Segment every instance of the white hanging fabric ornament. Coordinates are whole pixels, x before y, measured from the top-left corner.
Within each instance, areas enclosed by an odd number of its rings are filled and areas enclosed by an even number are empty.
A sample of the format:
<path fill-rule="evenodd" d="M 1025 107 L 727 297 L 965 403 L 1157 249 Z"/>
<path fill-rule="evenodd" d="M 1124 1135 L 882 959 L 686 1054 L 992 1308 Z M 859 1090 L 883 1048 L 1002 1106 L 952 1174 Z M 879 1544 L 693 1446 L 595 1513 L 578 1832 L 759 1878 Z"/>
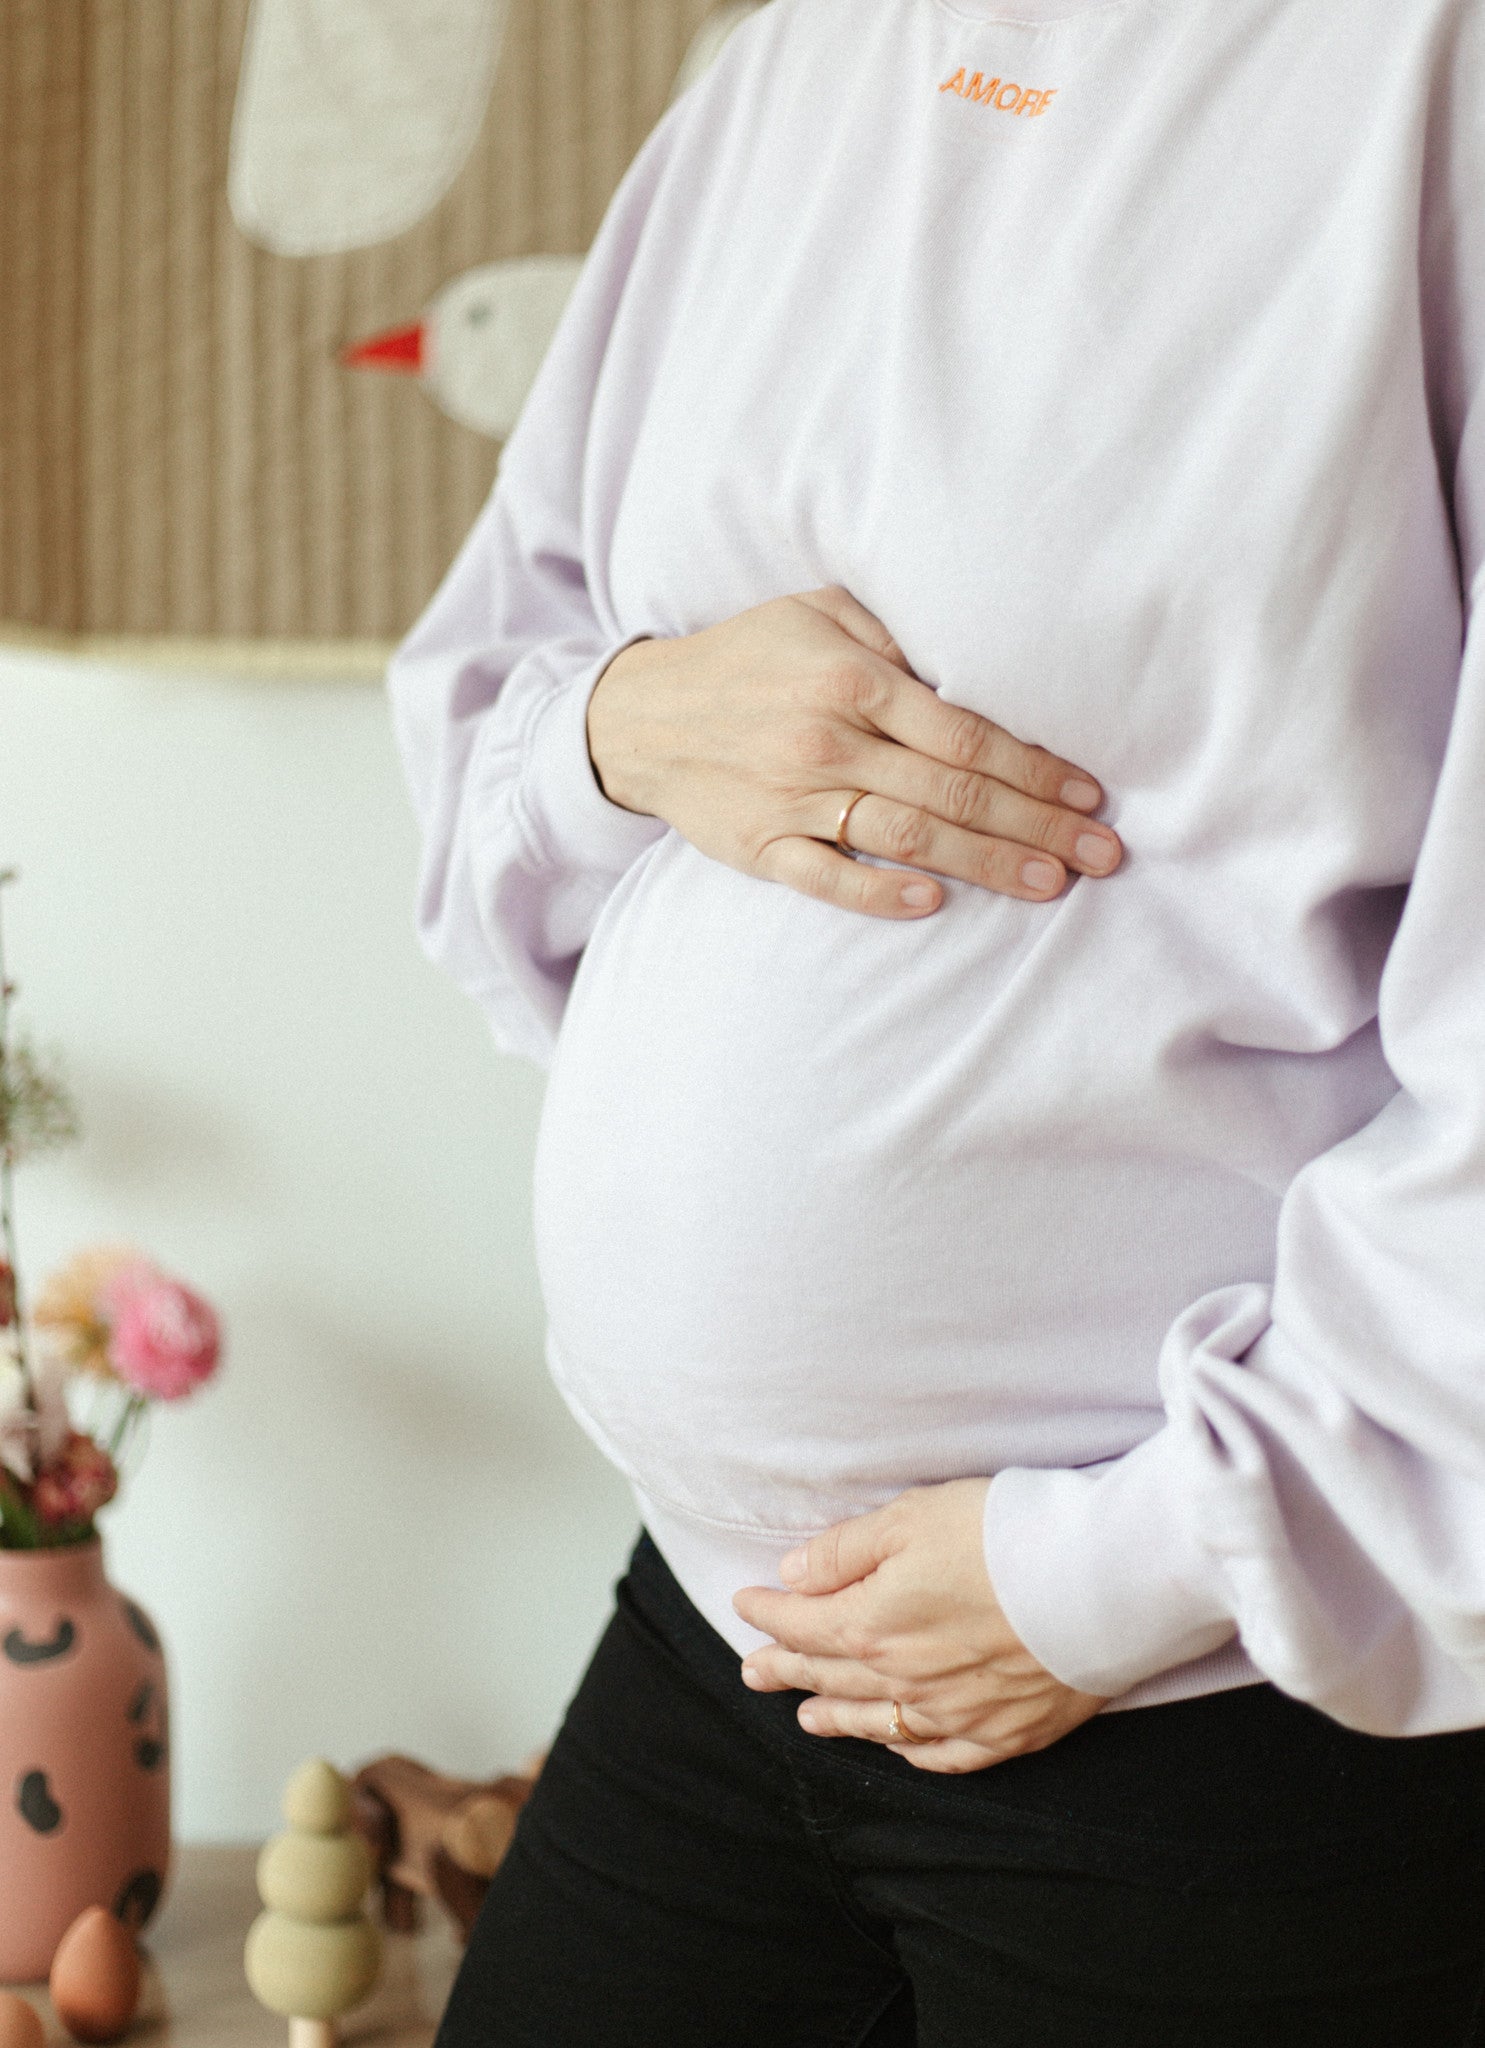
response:
<path fill-rule="evenodd" d="M 256 0 L 249 21 L 232 131 L 228 186 L 231 211 L 244 235 L 280 256 L 326 255 L 376 245 L 417 224 L 444 196 L 469 157 L 485 115 L 508 16 L 505 0 Z"/>
<path fill-rule="evenodd" d="M 347 367 L 408 373 L 418 376 L 429 396 L 454 420 L 501 442 L 510 435 L 583 264 L 579 256 L 539 255 L 482 264 L 450 280 L 414 321 L 353 344 L 342 355 Z M 684 56 L 671 92 L 672 103 L 714 63 L 728 39 L 767 0 L 729 0 L 706 17 Z"/>

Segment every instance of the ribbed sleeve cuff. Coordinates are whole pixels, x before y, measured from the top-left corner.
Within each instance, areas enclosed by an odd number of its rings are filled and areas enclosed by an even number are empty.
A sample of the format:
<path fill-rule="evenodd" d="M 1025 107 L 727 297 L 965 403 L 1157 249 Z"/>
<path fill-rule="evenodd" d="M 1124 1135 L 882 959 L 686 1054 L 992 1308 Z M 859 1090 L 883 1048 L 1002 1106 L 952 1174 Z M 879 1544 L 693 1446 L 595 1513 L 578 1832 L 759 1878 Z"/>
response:
<path fill-rule="evenodd" d="M 1112 1699 L 1156 1674 L 1213 1651 L 1235 1633 L 1217 1566 L 1196 1539 L 1168 1426 L 1121 1459 L 1078 1470 L 1006 1469 L 994 1477 L 987 1494 L 983 1529 L 987 1567 L 1006 1616 L 1026 1647 L 1064 1684 Z"/>
<path fill-rule="evenodd" d="M 663 821 L 653 816 L 632 812 L 608 800 L 597 781 L 587 744 L 587 709 L 593 690 L 612 661 L 641 635 L 615 646 L 551 695 L 534 723 L 522 777 L 526 808 L 550 854 L 561 867 L 620 875 L 667 829 Z"/>

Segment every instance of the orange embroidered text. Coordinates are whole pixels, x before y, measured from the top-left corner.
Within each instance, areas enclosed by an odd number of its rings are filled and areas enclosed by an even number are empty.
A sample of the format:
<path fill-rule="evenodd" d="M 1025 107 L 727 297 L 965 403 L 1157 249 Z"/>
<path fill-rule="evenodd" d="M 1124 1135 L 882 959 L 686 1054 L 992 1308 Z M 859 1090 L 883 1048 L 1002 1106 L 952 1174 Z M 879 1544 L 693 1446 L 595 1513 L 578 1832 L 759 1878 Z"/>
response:
<path fill-rule="evenodd" d="M 998 77 L 987 79 L 978 70 L 970 77 L 962 66 L 954 75 L 941 84 L 939 92 L 953 92 L 964 98 L 1004 113 L 1037 117 L 1045 113 L 1057 89 L 1022 88 L 1021 84 L 1005 81 Z"/>

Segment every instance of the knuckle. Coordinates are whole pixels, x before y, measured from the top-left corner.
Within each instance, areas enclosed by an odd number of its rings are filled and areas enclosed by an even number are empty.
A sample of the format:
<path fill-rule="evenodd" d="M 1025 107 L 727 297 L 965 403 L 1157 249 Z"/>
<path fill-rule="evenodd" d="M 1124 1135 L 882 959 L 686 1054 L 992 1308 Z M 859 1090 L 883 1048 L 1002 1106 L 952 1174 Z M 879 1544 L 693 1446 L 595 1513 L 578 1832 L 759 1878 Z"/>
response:
<path fill-rule="evenodd" d="M 930 825 L 926 813 L 914 807 L 901 806 L 890 813 L 882 833 L 883 849 L 887 857 L 904 862 L 916 861 L 925 851 L 930 833 Z"/>
<path fill-rule="evenodd" d="M 772 857 L 769 866 L 759 869 L 764 876 L 804 894 L 825 900 L 833 900 L 830 872 L 823 855 L 812 851 L 801 851 L 789 861 L 779 856 Z"/>
<path fill-rule="evenodd" d="M 851 874 L 845 878 L 848 882 L 854 873 L 854 865 L 844 861 L 821 843 L 811 841 L 811 850 L 806 860 L 809 887 L 814 894 L 831 901 L 839 901 L 841 896 L 841 867 L 851 867 Z"/>
<path fill-rule="evenodd" d="M 1000 725 L 990 725 L 988 732 L 985 756 L 988 772 L 1016 789 L 1031 790 L 1036 777 L 1037 758 L 1043 750 L 1028 745 Z"/>
<path fill-rule="evenodd" d="M 861 1623 L 848 1622 L 841 1631 L 841 1647 L 846 1657 L 852 1661 L 868 1665 L 872 1662 L 876 1649 L 874 1633 Z"/>
<path fill-rule="evenodd" d="M 851 713 L 859 707 L 865 690 L 866 678 L 863 664 L 852 656 L 828 662 L 820 671 L 816 688 L 819 699 L 831 710 L 840 713 Z"/>
<path fill-rule="evenodd" d="M 1027 824 L 1026 843 L 1042 851 L 1055 851 L 1062 829 L 1062 823 L 1057 812 L 1039 805 L 1031 814 Z"/>
<path fill-rule="evenodd" d="M 1007 777 L 1030 794 L 1055 805 L 1070 771 L 1057 756 L 1042 747 L 1016 743 L 1016 752 L 1008 765 L 1010 772 Z"/>
<path fill-rule="evenodd" d="M 963 707 L 950 707 L 950 718 L 944 732 L 944 756 L 951 768 L 974 769 L 982 757 L 984 741 L 984 724 L 977 714 Z"/>
<path fill-rule="evenodd" d="M 984 787 L 982 777 L 973 771 L 961 768 L 948 773 L 943 780 L 940 795 L 940 807 L 944 816 L 956 825 L 969 826 L 979 817 Z"/>
<path fill-rule="evenodd" d="M 920 1636 L 909 1635 L 895 1648 L 886 1649 L 881 1660 L 885 1674 L 893 1677 L 898 1684 L 903 1700 L 919 1705 L 932 1700 L 936 1689 L 938 1652 Z M 940 1700 L 940 1710 L 945 1704 Z"/>
<path fill-rule="evenodd" d="M 831 769 L 841 764 L 848 749 L 847 735 L 836 725 L 827 719 L 803 720 L 793 736 L 793 755 L 798 764 L 808 769 Z"/>
<path fill-rule="evenodd" d="M 833 866 L 823 850 L 802 855 L 797 867 L 788 879 L 797 890 L 823 901 L 836 902 L 841 894 Z"/>
<path fill-rule="evenodd" d="M 1002 843 L 995 842 L 980 855 L 978 879 L 981 885 L 997 892 L 1004 892 L 1013 885 L 1017 863 L 1013 858 L 1011 850 Z"/>
<path fill-rule="evenodd" d="M 788 862 L 787 850 L 779 835 L 760 829 L 745 832 L 738 849 L 740 860 L 746 870 L 766 879 L 773 879 L 785 872 Z"/>
<path fill-rule="evenodd" d="M 847 906 L 857 911 L 870 913 L 876 909 L 878 893 L 881 886 L 879 871 L 850 863 L 851 871 L 846 881 L 843 899 Z"/>

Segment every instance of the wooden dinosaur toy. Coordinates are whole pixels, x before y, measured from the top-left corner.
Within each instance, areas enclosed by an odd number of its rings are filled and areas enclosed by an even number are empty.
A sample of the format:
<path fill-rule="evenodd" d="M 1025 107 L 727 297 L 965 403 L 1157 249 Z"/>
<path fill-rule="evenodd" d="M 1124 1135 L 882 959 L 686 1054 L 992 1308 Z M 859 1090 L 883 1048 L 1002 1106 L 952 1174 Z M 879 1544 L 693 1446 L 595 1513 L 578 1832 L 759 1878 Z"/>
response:
<path fill-rule="evenodd" d="M 386 1925 L 393 1931 L 410 1931 L 418 1925 L 422 1899 L 438 1900 L 450 1915 L 461 1938 L 467 1941 L 489 1882 L 509 1846 L 518 1816 L 534 1785 L 542 1759 L 533 1757 L 520 1772 L 477 1782 L 444 1775 L 407 1756 L 392 1754 L 374 1759 L 356 1772 L 351 1784 L 352 1816 L 374 1859 Z"/>

